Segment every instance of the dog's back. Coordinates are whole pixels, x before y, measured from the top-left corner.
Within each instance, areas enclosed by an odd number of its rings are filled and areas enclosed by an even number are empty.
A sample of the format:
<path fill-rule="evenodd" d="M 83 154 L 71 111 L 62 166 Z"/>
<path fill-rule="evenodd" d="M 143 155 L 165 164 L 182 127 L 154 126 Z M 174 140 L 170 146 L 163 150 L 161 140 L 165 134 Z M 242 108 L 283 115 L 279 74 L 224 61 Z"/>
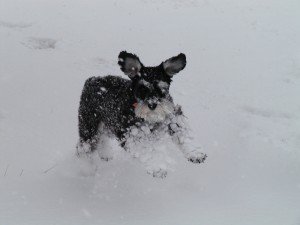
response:
<path fill-rule="evenodd" d="M 92 77 L 86 80 L 82 93 L 79 111 L 79 129 L 80 135 L 83 139 L 83 141 L 87 141 L 92 137 L 96 136 L 99 124 L 101 123 L 108 128 L 116 135 L 120 138 L 122 134 L 122 127 L 128 127 L 128 123 L 134 123 L 134 113 L 133 109 L 134 97 L 130 90 L 132 81 L 116 76 L 106 76 L 104 77 Z M 126 115 L 126 120 L 124 117 Z"/>

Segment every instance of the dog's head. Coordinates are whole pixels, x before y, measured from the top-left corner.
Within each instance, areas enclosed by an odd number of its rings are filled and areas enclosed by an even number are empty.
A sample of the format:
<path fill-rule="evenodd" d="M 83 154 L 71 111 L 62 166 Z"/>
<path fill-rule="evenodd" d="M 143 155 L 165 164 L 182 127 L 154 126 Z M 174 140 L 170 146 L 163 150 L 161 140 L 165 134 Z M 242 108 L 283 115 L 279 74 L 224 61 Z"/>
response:
<path fill-rule="evenodd" d="M 173 76 L 186 67 L 186 56 L 182 53 L 163 62 L 159 65 L 155 67 L 145 67 L 136 55 L 122 51 L 119 55 L 119 59 L 118 64 L 120 65 L 121 69 L 132 81 L 132 89 L 137 102 L 135 104 L 135 115 L 151 123 L 161 122 L 165 119 L 167 115 L 174 112 L 174 104 L 169 93 L 169 89 Z"/>

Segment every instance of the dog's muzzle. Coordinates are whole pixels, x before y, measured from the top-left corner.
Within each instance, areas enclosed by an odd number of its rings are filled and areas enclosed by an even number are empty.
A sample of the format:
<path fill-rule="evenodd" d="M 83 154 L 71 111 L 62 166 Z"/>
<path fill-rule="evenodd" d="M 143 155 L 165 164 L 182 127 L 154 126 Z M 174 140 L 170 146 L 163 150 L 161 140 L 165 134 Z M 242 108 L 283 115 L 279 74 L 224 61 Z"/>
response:
<path fill-rule="evenodd" d="M 167 115 L 174 113 L 174 109 L 175 107 L 173 103 L 166 99 L 159 101 L 156 99 L 149 99 L 151 100 L 143 101 L 139 101 L 136 106 L 135 111 L 136 116 L 142 118 L 146 121 L 150 123 L 155 123 L 162 122 L 166 119 Z"/>
<path fill-rule="evenodd" d="M 147 102 L 148 108 L 152 110 L 155 110 L 158 104 L 158 100 L 156 99 L 149 99 Z"/>

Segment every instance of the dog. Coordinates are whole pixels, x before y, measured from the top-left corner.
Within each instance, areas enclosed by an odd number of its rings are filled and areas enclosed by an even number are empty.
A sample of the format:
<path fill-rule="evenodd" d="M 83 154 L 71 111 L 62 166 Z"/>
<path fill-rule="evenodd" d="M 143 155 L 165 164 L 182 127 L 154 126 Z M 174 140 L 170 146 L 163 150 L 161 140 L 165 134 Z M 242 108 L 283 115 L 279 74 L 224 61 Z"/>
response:
<path fill-rule="evenodd" d="M 119 76 L 92 77 L 87 79 L 84 85 L 80 100 L 79 113 L 79 140 L 77 146 L 77 155 L 88 154 L 94 152 L 99 144 L 104 139 L 104 135 L 109 135 L 115 137 L 126 151 L 132 152 L 136 156 L 146 148 L 151 145 L 152 150 L 160 144 L 153 144 L 153 141 L 157 143 L 165 136 L 171 137 L 172 141 L 182 152 L 187 159 L 193 163 L 202 163 L 207 158 L 206 154 L 200 152 L 198 147 L 192 147 L 190 140 L 189 130 L 186 125 L 185 118 L 180 106 L 175 105 L 169 91 L 174 76 L 186 67 L 186 56 L 182 53 L 163 62 L 159 66 L 153 67 L 145 67 L 140 60 L 139 57 L 134 54 L 123 51 L 118 55 L 118 63 L 120 68 L 129 79 L 125 79 Z M 165 177 L 167 173 L 166 168 L 161 168 L 161 166 L 155 166 L 149 169 L 149 162 L 148 165 L 148 172 L 155 177 Z M 140 149 L 132 150 L 138 143 L 143 143 Z M 143 160 L 148 162 L 152 160 Z"/>

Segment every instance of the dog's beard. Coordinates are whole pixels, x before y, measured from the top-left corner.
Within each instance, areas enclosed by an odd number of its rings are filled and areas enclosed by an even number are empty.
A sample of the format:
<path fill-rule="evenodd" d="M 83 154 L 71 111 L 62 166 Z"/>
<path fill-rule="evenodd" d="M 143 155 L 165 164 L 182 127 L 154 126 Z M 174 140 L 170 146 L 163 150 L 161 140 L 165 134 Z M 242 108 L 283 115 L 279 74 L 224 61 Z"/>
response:
<path fill-rule="evenodd" d="M 157 106 L 154 110 L 149 109 L 148 104 L 142 101 L 138 102 L 136 109 L 135 107 L 135 112 L 136 116 L 142 118 L 146 121 L 150 123 L 154 123 L 163 122 L 167 116 L 168 115 L 173 113 L 174 111 L 174 104 L 166 99 L 163 99 Z"/>

